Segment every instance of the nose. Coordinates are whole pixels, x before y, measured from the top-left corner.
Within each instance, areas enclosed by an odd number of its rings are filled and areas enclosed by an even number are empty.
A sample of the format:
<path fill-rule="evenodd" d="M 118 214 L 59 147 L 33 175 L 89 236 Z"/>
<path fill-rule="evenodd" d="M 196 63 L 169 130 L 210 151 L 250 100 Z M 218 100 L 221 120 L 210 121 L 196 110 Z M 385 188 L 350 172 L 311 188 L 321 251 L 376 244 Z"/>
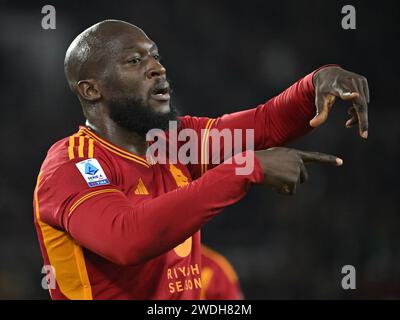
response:
<path fill-rule="evenodd" d="M 146 73 L 147 78 L 152 79 L 150 78 L 159 77 L 165 76 L 166 72 L 166 70 L 163 66 L 158 60 L 152 59 L 153 60 L 150 64 L 149 68 Z"/>

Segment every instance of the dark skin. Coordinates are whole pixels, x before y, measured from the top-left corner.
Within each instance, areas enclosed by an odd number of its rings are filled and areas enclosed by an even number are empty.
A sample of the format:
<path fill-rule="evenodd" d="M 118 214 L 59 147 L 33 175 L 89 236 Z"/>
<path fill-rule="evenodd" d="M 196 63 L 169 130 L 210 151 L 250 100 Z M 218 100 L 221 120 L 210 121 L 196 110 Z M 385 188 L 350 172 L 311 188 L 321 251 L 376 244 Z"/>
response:
<path fill-rule="evenodd" d="M 166 70 L 161 64 L 159 60 L 158 47 L 144 33 L 141 29 L 129 24 L 110 24 L 102 36 L 102 41 L 107 44 L 101 53 L 106 56 L 106 64 L 100 78 L 92 78 L 79 80 L 76 87 L 80 100 L 90 102 L 84 105 L 84 111 L 87 118 L 87 125 L 100 135 L 112 143 L 133 153 L 145 156 L 148 145 L 145 138 L 125 129 L 120 127 L 110 119 L 108 109 L 108 102 L 113 95 L 121 93 L 129 93 L 141 98 L 153 109 L 161 113 L 169 111 L 169 101 L 159 101 L 149 98 L 148 93 L 157 81 L 163 81 L 167 87 Z M 93 70 L 99 66 L 93 65 Z M 97 74 L 97 69 L 92 71 Z"/>
<path fill-rule="evenodd" d="M 118 146 L 136 154 L 145 155 L 147 150 L 148 144 L 145 138 L 133 132 L 118 126 L 109 116 L 109 102 L 111 97 L 122 94 L 131 95 L 142 98 L 145 103 L 156 112 L 164 113 L 169 111 L 169 96 L 158 98 L 149 94 L 156 82 L 162 83 L 169 93 L 169 86 L 166 77 L 166 70 L 160 62 L 157 46 L 142 30 L 133 25 L 119 21 L 107 21 L 102 23 L 96 34 L 97 39 L 103 44 L 97 53 L 102 59 L 89 59 L 85 66 L 85 77 L 80 76 L 76 65 L 71 64 L 67 78 L 74 88 L 82 104 L 87 121 L 87 125 L 100 136 Z M 310 122 L 311 127 L 317 127 L 326 121 L 336 98 L 352 102 L 352 106 L 349 110 L 350 119 L 346 123 L 346 127 L 350 127 L 359 122 L 359 135 L 366 140 L 368 133 L 368 119 L 367 105 L 369 101 L 369 90 L 366 78 L 336 66 L 330 66 L 320 70 L 314 75 L 315 99 L 317 114 Z M 295 194 L 299 184 L 305 182 L 308 177 L 305 164 L 314 163 L 321 163 L 339 166 L 344 162 L 335 156 L 321 153 L 309 152 L 286 148 L 277 147 L 255 152 L 265 175 L 265 184 L 280 194 Z"/>
<path fill-rule="evenodd" d="M 305 165 L 314 163 L 327 164 L 335 166 L 341 166 L 343 163 L 342 159 L 332 155 L 316 152 L 309 152 L 283 147 L 276 147 L 254 152 L 255 153 L 260 164 L 264 171 L 265 176 L 264 183 L 273 190 L 284 195 L 292 195 L 296 193 L 298 185 L 308 181 L 308 174 Z"/>
<path fill-rule="evenodd" d="M 368 104 L 370 101 L 370 96 L 367 78 L 352 72 L 348 71 L 336 66 L 337 67 L 329 67 L 319 70 L 314 76 L 313 80 L 316 94 L 315 99 L 317 114 L 310 122 L 311 127 L 317 127 L 326 121 L 336 99 L 339 98 L 343 100 L 352 102 L 352 107 L 349 108 L 348 113 L 351 117 L 345 124 L 347 128 L 351 128 L 354 124 L 359 123 L 359 133 L 362 138 L 367 139 L 368 135 Z"/>

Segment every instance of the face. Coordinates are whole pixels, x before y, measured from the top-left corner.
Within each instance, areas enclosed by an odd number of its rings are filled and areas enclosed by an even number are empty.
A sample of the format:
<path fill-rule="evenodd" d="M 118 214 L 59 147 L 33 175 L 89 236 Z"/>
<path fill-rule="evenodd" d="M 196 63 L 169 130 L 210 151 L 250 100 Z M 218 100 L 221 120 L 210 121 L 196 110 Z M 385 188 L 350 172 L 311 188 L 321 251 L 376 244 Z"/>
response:
<path fill-rule="evenodd" d="M 168 121 L 176 119 L 176 112 L 171 103 L 171 89 L 166 77 L 166 69 L 162 66 L 157 46 L 139 29 L 130 28 L 108 44 L 108 54 L 105 63 L 106 65 L 100 81 L 100 88 L 104 104 L 108 106 L 110 118 L 123 127 L 143 135 L 153 128 L 167 129 Z"/>

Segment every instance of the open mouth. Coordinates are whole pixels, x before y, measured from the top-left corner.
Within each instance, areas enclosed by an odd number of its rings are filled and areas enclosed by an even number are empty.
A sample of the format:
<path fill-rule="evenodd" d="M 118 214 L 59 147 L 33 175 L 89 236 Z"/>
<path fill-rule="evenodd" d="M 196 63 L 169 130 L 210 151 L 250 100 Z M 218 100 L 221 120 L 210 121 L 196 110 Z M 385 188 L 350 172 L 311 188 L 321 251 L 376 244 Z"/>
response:
<path fill-rule="evenodd" d="M 158 101 L 166 101 L 170 100 L 170 89 L 168 84 L 164 84 L 164 85 L 156 87 L 153 91 L 152 89 L 151 98 Z"/>

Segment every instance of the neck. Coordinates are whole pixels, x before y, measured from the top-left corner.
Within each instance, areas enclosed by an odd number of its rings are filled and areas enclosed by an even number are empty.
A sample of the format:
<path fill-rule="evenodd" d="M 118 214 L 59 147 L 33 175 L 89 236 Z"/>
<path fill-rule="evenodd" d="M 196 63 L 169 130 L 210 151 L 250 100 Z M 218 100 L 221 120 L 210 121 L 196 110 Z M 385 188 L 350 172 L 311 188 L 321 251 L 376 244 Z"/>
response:
<path fill-rule="evenodd" d="M 126 150 L 130 152 L 141 156 L 145 156 L 148 146 L 146 139 L 136 133 L 120 127 L 116 124 L 110 119 L 104 123 L 100 124 L 96 124 L 86 119 L 86 126 L 92 130 L 98 135 L 102 138 L 112 143 L 117 146 Z"/>

